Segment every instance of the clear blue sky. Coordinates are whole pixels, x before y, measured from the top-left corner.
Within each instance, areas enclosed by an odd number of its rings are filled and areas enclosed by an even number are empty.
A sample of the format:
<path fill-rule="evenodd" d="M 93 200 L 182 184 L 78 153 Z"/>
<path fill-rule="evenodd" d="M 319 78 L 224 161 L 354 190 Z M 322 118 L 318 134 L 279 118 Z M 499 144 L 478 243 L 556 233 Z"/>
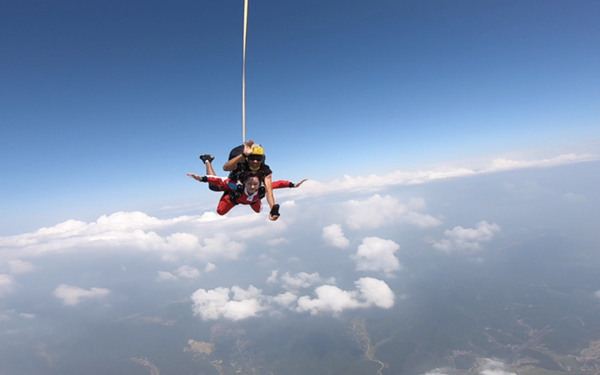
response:
<path fill-rule="evenodd" d="M 248 137 L 264 145 L 276 178 L 329 180 L 347 174 L 382 173 L 432 163 L 600 140 L 600 23 L 599 1 L 326 1 L 250 1 L 247 72 L 247 113 Z M 221 167 L 230 149 L 241 142 L 241 73 L 243 1 L 104 1 L 100 2 L 38 1 L 4 2 L 0 7 L 0 176 L 1 235 L 12 234 L 72 218 L 86 220 L 121 210 L 156 210 L 163 205 L 215 198 L 184 177 L 187 172 L 204 173 L 197 155 L 208 152 L 217 156 L 216 166 Z"/>

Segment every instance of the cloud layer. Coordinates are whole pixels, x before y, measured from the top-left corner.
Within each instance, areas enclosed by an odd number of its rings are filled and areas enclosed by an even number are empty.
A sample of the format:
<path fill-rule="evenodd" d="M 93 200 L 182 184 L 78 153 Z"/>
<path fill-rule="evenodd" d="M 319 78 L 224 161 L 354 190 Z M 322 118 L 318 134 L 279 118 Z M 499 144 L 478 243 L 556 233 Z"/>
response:
<path fill-rule="evenodd" d="M 309 180 L 299 189 L 292 189 L 279 193 L 280 196 L 288 196 L 303 197 L 321 194 L 328 194 L 340 192 L 375 192 L 387 186 L 400 185 L 410 185 L 421 184 L 443 179 L 447 179 L 482 174 L 486 174 L 519 169 L 552 167 L 569 164 L 600 160 L 600 155 L 590 154 L 579 154 L 570 153 L 551 158 L 532 160 L 517 160 L 505 158 L 495 158 L 482 163 L 478 162 L 478 167 L 453 167 L 443 166 L 432 170 L 420 171 L 422 170 L 408 172 L 398 171 L 383 175 L 370 175 L 366 177 L 359 176 L 355 177 L 345 175 L 343 180 L 336 180 L 326 183 Z"/>
<path fill-rule="evenodd" d="M 41 256 L 72 251 L 94 251 L 112 249 L 131 249 L 143 252 L 156 252 L 164 254 L 167 260 L 179 253 L 193 253 L 202 260 L 223 259 L 236 259 L 246 249 L 242 243 L 231 239 L 224 231 L 212 232 L 222 226 L 220 222 L 215 225 L 209 224 L 225 219 L 215 219 L 211 213 L 206 213 L 201 216 L 184 216 L 162 220 L 140 212 L 119 212 L 108 216 L 103 214 L 96 222 L 86 223 L 81 221 L 69 220 L 48 228 L 42 228 L 35 232 L 0 238 L 0 259 L 7 261 L 16 272 L 31 272 L 32 267 L 23 261 L 16 259 L 17 254 L 20 258 Z M 185 225 L 188 226 L 189 230 L 196 233 L 181 232 L 159 235 L 157 230 L 168 231 Z M 231 219 L 228 224 L 239 224 L 239 219 Z M 246 223 L 252 223 L 255 219 L 251 218 Z M 207 237 L 208 231 L 215 233 Z M 201 241 L 200 236 L 205 236 Z"/>

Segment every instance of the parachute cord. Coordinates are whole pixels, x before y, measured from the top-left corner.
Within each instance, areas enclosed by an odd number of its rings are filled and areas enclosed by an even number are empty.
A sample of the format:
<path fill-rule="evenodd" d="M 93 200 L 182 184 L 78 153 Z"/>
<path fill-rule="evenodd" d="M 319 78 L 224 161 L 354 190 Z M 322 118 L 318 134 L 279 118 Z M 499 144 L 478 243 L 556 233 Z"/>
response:
<path fill-rule="evenodd" d="M 246 86 L 245 82 L 246 68 L 246 53 L 247 31 L 248 9 L 248 4 L 249 0 L 245 0 L 244 15 L 244 20 L 243 43 L 243 61 L 242 84 L 242 111 L 243 133 L 243 145 L 246 141 Z"/>

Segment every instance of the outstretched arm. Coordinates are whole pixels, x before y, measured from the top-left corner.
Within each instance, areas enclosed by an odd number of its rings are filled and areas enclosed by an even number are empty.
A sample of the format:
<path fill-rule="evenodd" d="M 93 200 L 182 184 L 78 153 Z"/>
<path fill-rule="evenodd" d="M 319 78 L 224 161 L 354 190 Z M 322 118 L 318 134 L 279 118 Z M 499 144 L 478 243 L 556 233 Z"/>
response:
<path fill-rule="evenodd" d="M 274 189 L 289 188 L 297 188 L 303 184 L 308 179 L 304 179 L 298 183 L 293 183 L 289 181 L 284 180 L 280 180 L 272 182 L 272 188 Z"/>
<path fill-rule="evenodd" d="M 242 153 L 228 161 L 223 167 L 224 172 L 225 171 L 232 171 L 236 169 L 238 164 L 238 163 L 242 163 L 244 160 L 245 156 L 250 155 L 252 152 L 252 146 L 254 145 L 254 141 L 249 141 L 244 144 L 244 149 Z"/>
<path fill-rule="evenodd" d="M 196 180 L 200 182 L 208 182 L 208 181 L 206 176 L 202 176 L 202 177 L 195 174 L 189 173 L 188 172 L 187 176 Z"/>

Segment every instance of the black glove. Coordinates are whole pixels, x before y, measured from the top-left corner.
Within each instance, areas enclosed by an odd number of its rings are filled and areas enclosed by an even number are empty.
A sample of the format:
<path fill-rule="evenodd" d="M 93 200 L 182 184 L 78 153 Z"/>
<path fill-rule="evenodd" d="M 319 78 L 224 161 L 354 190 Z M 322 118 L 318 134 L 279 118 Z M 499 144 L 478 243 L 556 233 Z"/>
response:
<path fill-rule="evenodd" d="M 272 208 L 270 212 L 271 215 L 276 216 L 280 216 L 279 211 L 279 204 L 275 204 Z"/>

